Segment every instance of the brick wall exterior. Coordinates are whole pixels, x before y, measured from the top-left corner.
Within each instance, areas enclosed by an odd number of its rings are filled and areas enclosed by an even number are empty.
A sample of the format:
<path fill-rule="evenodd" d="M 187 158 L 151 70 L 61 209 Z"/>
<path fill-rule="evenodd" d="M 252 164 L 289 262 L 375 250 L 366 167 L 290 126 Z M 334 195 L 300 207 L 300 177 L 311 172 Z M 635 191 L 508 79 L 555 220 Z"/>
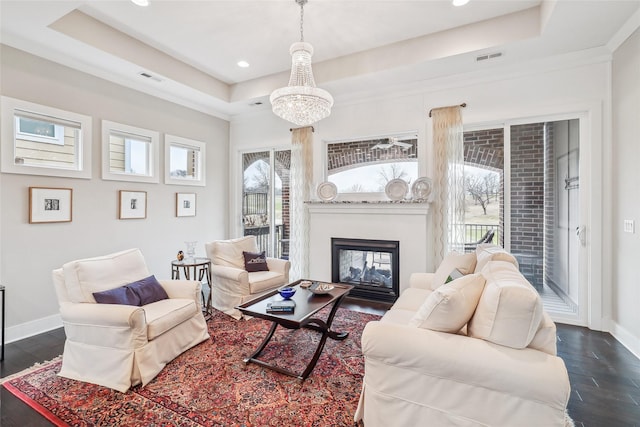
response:
<path fill-rule="evenodd" d="M 387 144 L 388 138 L 371 140 L 331 143 L 327 145 L 327 168 L 330 173 L 335 173 L 346 170 L 366 164 L 406 161 L 416 161 L 417 157 L 417 139 L 407 140 L 402 140 L 402 142 L 411 144 L 410 147 L 393 146 L 386 149 L 379 148 L 371 149 L 376 145 L 380 143 Z"/>
<path fill-rule="evenodd" d="M 544 202 L 545 228 L 545 255 L 544 259 L 545 263 L 544 268 L 544 282 L 549 283 L 554 275 L 553 273 L 554 265 L 553 261 L 556 255 L 554 244 L 554 232 L 556 224 L 555 213 L 555 209 L 556 199 L 555 195 L 556 175 L 556 166 L 554 150 L 554 122 L 545 123 L 545 130 L 546 134 L 545 143 L 545 182 L 544 186 L 545 190 Z"/>
<path fill-rule="evenodd" d="M 502 128 L 497 129 L 492 129 L 464 132 L 464 155 L 465 163 L 474 166 L 499 172 L 502 172 L 504 167 L 504 132 Z"/>
<path fill-rule="evenodd" d="M 522 265 L 522 269 L 525 275 L 534 286 L 542 286 L 542 279 L 543 267 L 541 261 L 543 256 L 545 212 L 544 201 L 545 156 L 544 123 L 511 126 L 511 252 L 515 254 L 525 254 L 529 256 L 526 260 L 527 265 Z M 525 260 L 520 263 L 525 264 Z"/>

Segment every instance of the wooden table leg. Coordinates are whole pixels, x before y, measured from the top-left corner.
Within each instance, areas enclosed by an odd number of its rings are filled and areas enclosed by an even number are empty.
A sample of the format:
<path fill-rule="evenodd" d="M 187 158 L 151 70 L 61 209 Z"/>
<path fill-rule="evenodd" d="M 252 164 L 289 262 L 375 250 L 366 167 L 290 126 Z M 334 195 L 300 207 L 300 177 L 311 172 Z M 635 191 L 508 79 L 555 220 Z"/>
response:
<path fill-rule="evenodd" d="M 272 370 L 291 376 L 296 377 L 303 381 L 308 377 L 315 367 L 325 345 L 327 338 L 331 338 L 335 340 L 343 340 L 347 338 L 349 334 L 348 332 L 336 332 L 331 330 L 331 326 L 338 308 L 346 294 L 334 302 L 334 304 L 326 322 L 320 319 L 312 318 L 302 327 L 323 333 L 311 360 L 307 365 L 302 374 L 298 374 L 294 372 L 257 359 L 273 336 L 278 324 L 277 322 L 273 322 L 270 330 L 256 351 L 249 357 L 244 359 L 244 363 L 254 363 Z"/>
<path fill-rule="evenodd" d="M 260 362 L 255 357 L 259 356 L 273 336 L 278 324 L 274 321 L 267 335 L 264 339 L 261 344 L 255 352 L 249 357 L 244 359 L 244 363 L 255 362 Z"/>
<path fill-rule="evenodd" d="M 315 367 L 318 361 L 328 337 L 337 340 L 343 340 L 347 338 L 349 333 L 347 332 L 336 332 L 331 330 L 331 326 L 338 308 L 346 294 L 336 300 L 329 315 L 326 322 L 325 322 L 320 319 L 312 318 L 304 327 L 322 332 L 322 336 L 314 354 L 311 360 L 300 377 L 303 380 L 307 378 Z"/>

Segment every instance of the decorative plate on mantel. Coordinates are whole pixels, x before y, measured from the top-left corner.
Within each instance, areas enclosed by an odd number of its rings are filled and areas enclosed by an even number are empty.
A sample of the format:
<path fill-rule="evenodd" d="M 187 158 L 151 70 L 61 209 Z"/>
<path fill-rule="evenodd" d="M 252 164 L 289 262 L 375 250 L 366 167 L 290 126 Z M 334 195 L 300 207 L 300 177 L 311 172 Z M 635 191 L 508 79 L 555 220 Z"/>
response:
<path fill-rule="evenodd" d="M 337 196 L 337 187 L 334 183 L 326 181 L 318 185 L 317 190 L 317 194 L 320 199 L 324 201 L 330 201 L 334 200 Z"/>
<path fill-rule="evenodd" d="M 420 177 L 413 183 L 412 188 L 412 199 L 416 201 L 427 201 L 432 192 L 432 180 L 427 177 Z"/>
<path fill-rule="evenodd" d="M 397 178 L 398 179 L 393 179 L 388 182 L 385 187 L 385 192 L 387 196 L 390 200 L 397 201 L 403 200 L 405 198 L 408 191 L 408 186 L 407 182 L 401 179 Z"/>

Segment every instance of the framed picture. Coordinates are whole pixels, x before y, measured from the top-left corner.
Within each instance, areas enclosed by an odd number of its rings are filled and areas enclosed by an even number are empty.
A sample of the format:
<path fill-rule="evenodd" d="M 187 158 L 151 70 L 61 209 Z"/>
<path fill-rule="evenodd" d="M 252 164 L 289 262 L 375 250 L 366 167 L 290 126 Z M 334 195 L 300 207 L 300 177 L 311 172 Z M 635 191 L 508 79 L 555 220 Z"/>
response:
<path fill-rule="evenodd" d="M 57 188 L 29 187 L 29 223 L 41 223 L 68 222 L 72 221 L 72 188 Z"/>
<path fill-rule="evenodd" d="M 119 190 L 119 219 L 146 219 L 147 203 L 147 192 L 143 191 L 131 191 Z"/>
<path fill-rule="evenodd" d="M 176 193 L 176 216 L 181 217 L 196 216 L 196 193 Z"/>

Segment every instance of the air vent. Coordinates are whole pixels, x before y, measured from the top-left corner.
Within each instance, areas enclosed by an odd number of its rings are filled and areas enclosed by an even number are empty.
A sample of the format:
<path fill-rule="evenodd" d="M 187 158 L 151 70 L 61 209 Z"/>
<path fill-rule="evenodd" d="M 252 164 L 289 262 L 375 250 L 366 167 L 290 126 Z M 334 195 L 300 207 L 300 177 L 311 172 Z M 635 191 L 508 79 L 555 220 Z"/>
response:
<path fill-rule="evenodd" d="M 500 52 L 498 52 L 494 53 L 481 55 L 476 57 L 476 61 L 479 62 L 500 57 L 504 54 Z"/>
<path fill-rule="evenodd" d="M 146 72 L 140 72 L 139 75 L 148 79 L 150 79 L 157 82 L 161 82 L 163 80 L 159 78 Z"/>

